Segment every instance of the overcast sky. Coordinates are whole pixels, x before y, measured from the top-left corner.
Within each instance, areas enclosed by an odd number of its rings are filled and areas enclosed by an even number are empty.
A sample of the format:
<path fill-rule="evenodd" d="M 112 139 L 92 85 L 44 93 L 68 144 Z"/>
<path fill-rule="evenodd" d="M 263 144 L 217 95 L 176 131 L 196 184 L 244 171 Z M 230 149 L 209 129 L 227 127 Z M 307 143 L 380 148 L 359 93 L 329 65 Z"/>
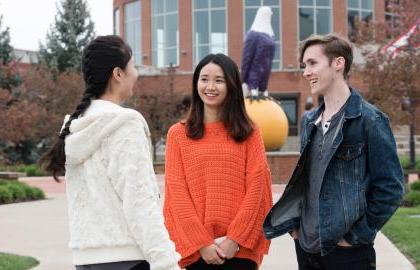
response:
<path fill-rule="evenodd" d="M 57 9 L 56 6 L 60 0 L 0 0 L 0 15 L 3 15 L 2 27 L 3 31 L 7 25 L 10 29 L 11 43 L 13 47 L 20 49 L 35 50 L 39 50 L 39 42 L 45 43 L 46 34 L 54 20 Z M 88 6 L 90 10 L 91 18 L 95 25 L 95 31 L 97 35 L 112 34 L 112 0 L 87 0 Z"/>

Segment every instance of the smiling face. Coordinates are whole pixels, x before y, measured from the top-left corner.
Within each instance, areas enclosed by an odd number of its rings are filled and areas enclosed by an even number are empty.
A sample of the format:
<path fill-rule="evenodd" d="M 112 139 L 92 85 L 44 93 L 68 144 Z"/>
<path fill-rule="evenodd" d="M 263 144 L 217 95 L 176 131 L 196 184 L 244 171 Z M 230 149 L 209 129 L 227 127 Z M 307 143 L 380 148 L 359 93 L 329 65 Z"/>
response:
<path fill-rule="evenodd" d="M 220 110 L 221 106 L 226 98 L 227 92 L 226 80 L 222 68 L 218 65 L 213 63 L 209 63 L 201 69 L 199 77 L 197 83 L 197 90 L 201 100 L 203 101 L 205 110 L 212 109 Z"/>
<path fill-rule="evenodd" d="M 337 69 L 335 68 L 335 64 L 336 59 L 333 59 L 331 64 L 328 58 L 325 54 L 322 45 L 316 45 L 310 46 L 305 50 L 302 61 L 305 67 L 303 75 L 305 79 L 309 81 L 310 86 L 312 94 L 319 94 L 324 95 L 331 91 L 334 83 L 337 77 Z"/>

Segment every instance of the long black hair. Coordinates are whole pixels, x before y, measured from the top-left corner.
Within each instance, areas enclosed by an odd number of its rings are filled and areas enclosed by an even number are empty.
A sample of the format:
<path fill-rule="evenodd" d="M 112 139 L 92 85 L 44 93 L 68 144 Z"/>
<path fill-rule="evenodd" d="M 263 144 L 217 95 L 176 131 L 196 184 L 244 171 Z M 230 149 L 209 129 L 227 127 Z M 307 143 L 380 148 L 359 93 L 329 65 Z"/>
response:
<path fill-rule="evenodd" d="M 83 51 L 82 56 L 82 71 L 86 89 L 81 100 L 61 131 L 56 142 L 50 150 L 42 157 L 40 162 L 46 170 L 53 173 L 54 179 L 58 181 L 57 174 L 64 173 L 66 160 L 65 153 L 65 137 L 70 134 L 70 126 L 72 121 L 82 115 L 90 105 L 92 99 L 96 99 L 102 96 L 105 92 L 108 83 L 112 75 L 114 68 L 118 67 L 122 69 L 125 69 L 132 56 L 132 52 L 129 46 L 118 36 L 112 35 L 106 36 L 99 36 L 89 43 Z"/>
<path fill-rule="evenodd" d="M 239 70 L 235 62 L 226 55 L 220 53 L 218 54 L 209 54 L 200 61 L 195 69 L 193 76 L 192 89 L 192 100 L 190 113 L 186 121 L 187 136 L 193 139 L 199 139 L 203 137 L 204 133 L 204 104 L 198 93 L 197 85 L 200 73 L 203 67 L 210 63 L 213 63 L 219 66 L 223 71 L 226 83 L 227 91 L 226 97 L 222 104 L 220 118 L 231 137 L 237 142 L 242 142 L 253 132 L 253 123 L 246 113 Z"/>

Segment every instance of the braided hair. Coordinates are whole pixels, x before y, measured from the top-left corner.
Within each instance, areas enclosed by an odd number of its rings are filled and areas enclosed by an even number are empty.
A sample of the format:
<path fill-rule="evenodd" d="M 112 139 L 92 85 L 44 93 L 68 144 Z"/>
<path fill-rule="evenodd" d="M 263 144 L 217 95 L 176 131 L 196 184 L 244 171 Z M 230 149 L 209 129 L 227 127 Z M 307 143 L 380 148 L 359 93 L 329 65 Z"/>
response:
<path fill-rule="evenodd" d="M 52 172 L 55 180 L 59 181 L 56 175 L 64 173 L 66 160 L 65 153 L 65 137 L 70 134 L 70 126 L 72 121 L 82 115 L 90 105 L 92 100 L 99 98 L 104 94 L 108 83 L 112 75 L 114 68 L 118 67 L 122 69 L 125 69 L 132 56 L 132 52 L 129 46 L 118 36 L 112 35 L 106 36 L 99 36 L 89 43 L 83 51 L 82 56 L 82 71 L 86 89 L 81 99 L 74 112 L 72 113 L 59 134 L 56 142 L 52 148 L 42 157 L 40 162 L 46 170 Z"/>

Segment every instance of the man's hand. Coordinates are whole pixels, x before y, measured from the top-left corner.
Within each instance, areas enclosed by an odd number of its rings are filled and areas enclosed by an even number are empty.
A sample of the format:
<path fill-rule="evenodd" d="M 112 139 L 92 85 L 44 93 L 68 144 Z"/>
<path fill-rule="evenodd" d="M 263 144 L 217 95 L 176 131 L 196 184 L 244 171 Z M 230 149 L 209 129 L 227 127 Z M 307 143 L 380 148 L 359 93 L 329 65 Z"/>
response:
<path fill-rule="evenodd" d="M 297 229 L 293 229 L 290 233 L 291 237 L 295 240 L 299 238 L 298 237 L 299 233 Z"/>
<path fill-rule="evenodd" d="M 352 245 L 348 243 L 345 239 L 341 239 L 338 243 L 337 245 L 339 246 L 346 247 L 351 247 Z"/>
<path fill-rule="evenodd" d="M 238 250 L 239 246 L 236 242 L 228 238 L 227 238 L 219 245 L 220 249 L 224 252 L 224 258 L 229 259 L 233 258 Z"/>
<path fill-rule="evenodd" d="M 204 261 L 208 264 L 213 264 L 220 265 L 224 263 L 226 257 L 223 251 L 223 250 L 216 245 L 215 244 L 211 244 L 211 245 L 204 247 L 199 250 L 200 254 Z"/>

